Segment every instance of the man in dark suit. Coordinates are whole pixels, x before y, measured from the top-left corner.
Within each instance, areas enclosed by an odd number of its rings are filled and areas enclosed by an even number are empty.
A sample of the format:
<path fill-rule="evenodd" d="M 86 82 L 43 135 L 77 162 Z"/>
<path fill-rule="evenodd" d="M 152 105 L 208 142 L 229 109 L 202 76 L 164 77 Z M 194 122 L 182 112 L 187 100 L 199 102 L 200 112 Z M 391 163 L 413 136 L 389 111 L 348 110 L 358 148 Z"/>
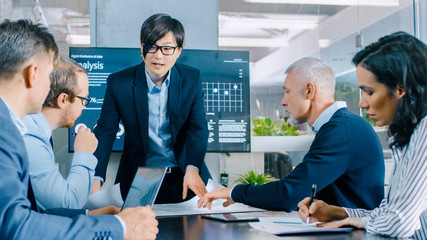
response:
<path fill-rule="evenodd" d="M 184 39 L 184 30 L 182 24 L 177 20 L 165 14 L 156 14 L 146 19 L 141 28 L 141 49 L 144 61 L 140 64 L 110 75 L 107 81 L 107 86 L 100 118 L 94 132 L 99 141 L 98 147 L 94 154 L 98 159 L 98 164 L 94 174 L 100 178 L 93 183 L 93 191 L 100 190 L 100 181 L 104 180 L 111 150 L 117 132 L 119 121 L 122 120 L 125 130 L 125 138 L 124 147 L 116 179 L 120 184 L 122 195 L 125 199 L 138 166 L 169 166 L 169 171 L 164 180 L 155 203 L 169 203 L 180 202 L 196 195 L 200 197 L 206 193 L 205 185 L 210 175 L 204 163 L 204 158 L 207 148 L 208 134 L 200 71 L 191 67 L 175 63 L 181 52 Z M 188 188 L 192 191 L 187 194 Z"/>
<path fill-rule="evenodd" d="M 223 205 L 227 206 L 235 202 L 241 202 L 256 207 L 272 210 L 282 210 L 290 212 L 296 208 L 299 201 L 310 195 L 313 183 L 317 185 L 317 198 L 335 205 L 356 208 L 372 209 L 378 206 L 384 195 L 384 163 L 381 146 L 376 134 L 367 121 L 347 110 L 344 102 L 334 102 L 335 78 L 332 69 L 320 60 L 313 58 L 303 58 L 292 64 L 286 71 L 287 75 L 283 87 L 285 93 L 282 100 L 282 104 L 291 115 L 291 122 L 298 124 L 307 122 L 316 135 L 308 152 L 301 163 L 287 176 L 277 181 L 258 186 L 241 184 L 231 188 L 226 188 L 207 193 L 199 202 L 199 207 L 204 205 L 210 209 L 212 200 L 220 198 L 228 199 Z"/>
<path fill-rule="evenodd" d="M 26 115 L 39 112 L 50 88 L 49 76 L 53 68 L 53 62 L 57 59 L 58 49 L 53 37 L 49 31 L 40 25 L 35 25 L 25 20 L 14 21 L 4 20 L 0 25 L 0 166 L 0 239 L 99 239 L 103 238 L 114 239 L 155 239 L 158 230 L 154 212 L 148 207 L 143 207 L 127 209 L 115 216 L 111 215 L 87 216 L 81 214 L 73 218 L 64 217 L 37 212 L 36 202 L 31 187 L 28 168 L 29 162 L 22 135 L 27 131 L 21 119 Z"/>

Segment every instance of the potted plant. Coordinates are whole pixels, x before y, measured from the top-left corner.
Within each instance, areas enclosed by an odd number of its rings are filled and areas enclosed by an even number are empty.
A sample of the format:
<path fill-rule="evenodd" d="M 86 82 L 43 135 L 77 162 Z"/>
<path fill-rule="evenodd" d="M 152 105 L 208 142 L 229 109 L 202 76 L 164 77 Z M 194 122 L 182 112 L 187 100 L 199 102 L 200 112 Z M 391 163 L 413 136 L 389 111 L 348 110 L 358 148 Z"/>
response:
<path fill-rule="evenodd" d="M 249 184 L 260 185 L 273 181 L 274 179 L 273 177 L 267 174 L 262 173 L 258 173 L 252 170 L 250 170 L 245 174 L 238 174 L 238 176 L 241 176 L 233 183 Z"/>

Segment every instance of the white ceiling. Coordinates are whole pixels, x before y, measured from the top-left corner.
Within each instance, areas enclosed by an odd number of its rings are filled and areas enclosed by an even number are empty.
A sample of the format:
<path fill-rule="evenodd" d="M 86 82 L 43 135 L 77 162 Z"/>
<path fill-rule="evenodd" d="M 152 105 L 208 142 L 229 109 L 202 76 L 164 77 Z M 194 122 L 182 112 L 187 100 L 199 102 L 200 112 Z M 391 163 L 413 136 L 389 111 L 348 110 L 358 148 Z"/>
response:
<path fill-rule="evenodd" d="M 356 32 L 361 26 L 354 26 L 358 15 L 354 6 L 341 6 L 293 4 L 249 3 L 242 0 L 218 0 L 218 7 L 219 11 L 218 24 L 220 50 L 250 50 L 251 66 L 251 82 L 255 83 L 276 82 L 278 78 L 283 79 L 283 75 L 278 76 L 289 63 L 302 56 L 308 56 L 319 50 L 319 40 L 328 45 L 349 35 L 348 30 L 352 33 Z M 40 13 L 37 2 L 63 53 L 68 54 L 70 35 L 90 36 L 89 0 L 13 0 L 14 18 L 36 18 Z M 272 40 L 282 43 L 286 43 L 287 47 L 274 47 L 222 46 L 222 40 L 236 39 L 242 44 L 262 38 L 261 44 Z M 305 22 L 315 22 L 316 25 L 309 27 L 300 25 Z M 407 4 L 412 0 L 400 0 Z M 323 36 L 328 37 L 323 40 Z M 377 8 L 382 11 L 385 9 Z"/>

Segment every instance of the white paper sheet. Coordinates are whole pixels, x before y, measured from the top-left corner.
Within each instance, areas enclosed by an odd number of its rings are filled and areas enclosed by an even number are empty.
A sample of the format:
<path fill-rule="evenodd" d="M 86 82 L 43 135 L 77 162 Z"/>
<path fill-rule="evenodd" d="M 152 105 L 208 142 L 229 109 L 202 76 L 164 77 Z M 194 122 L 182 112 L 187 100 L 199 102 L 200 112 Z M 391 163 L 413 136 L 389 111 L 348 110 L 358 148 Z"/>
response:
<path fill-rule="evenodd" d="M 190 215 L 220 213 L 247 212 L 253 212 L 266 211 L 262 209 L 255 208 L 239 203 L 233 204 L 228 207 L 223 207 L 222 204 L 225 200 L 216 200 L 212 202 L 212 209 L 210 210 L 206 208 L 198 208 L 198 198 L 196 195 L 195 197 L 184 202 L 172 204 L 154 204 L 153 209 L 157 216 L 179 216 Z M 84 208 L 91 210 L 112 205 L 120 208 L 124 204 L 120 192 L 120 184 L 115 184 L 114 186 L 103 189 L 97 193 L 91 194 Z M 209 179 L 208 183 L 206 187 L 208 192 L 212 191 L 216 189 L 223 188 L 223 186 Z"/>
<path fill-rule="evenodd" d="M 210 210 L 206 208 L 198 208 L 198 199 L 200 199 L 196 196 L 191 199 L 181 203 L 171 204 L 156 204 L 152 207 L 157 216 L 178 216 L 191 215 L 204 214 L 221 213 L 244 212 L 250 212 L 265 211 L 265 210 L 257 208 L 250 207 L 246 205 L 239 203 L 233 204 L 228 207 L 223 207 L 222 204 L 226 200 L 216 200 L 212 202 L 212 209 Z M 208 183 L 206 187 L 208 192 L 212 191 L 216 189 L 223 188 L 223 186 L 209 179 Z"/>
<path fill-rule="evenodd" d="M 101 189 L 101 191 L 95 193 L 90 195 L 88 200 L 84 207 L 84 209 L 86 209 L 91 210 L 108 206 L 112 205 L 120 208 L 123 204 L 123 202 L 120 191 L 120 184 L 116 184 L 111 187 Z"/>
<path fill-rule="evenodd" d="M 260 217 L 258 222 L 251 222 L 249 223 L 252 228 L 263 231 L 273 234 L 278 235 L 288 235 L 306 233 L 332 232 L 350 232 L 353 228 L 334 228 L 328 229 L 319 227 L 315 227 L 317 223 L 313 223 L 307 224 L 302 222 L 301 219 L 292 217 Z"/>

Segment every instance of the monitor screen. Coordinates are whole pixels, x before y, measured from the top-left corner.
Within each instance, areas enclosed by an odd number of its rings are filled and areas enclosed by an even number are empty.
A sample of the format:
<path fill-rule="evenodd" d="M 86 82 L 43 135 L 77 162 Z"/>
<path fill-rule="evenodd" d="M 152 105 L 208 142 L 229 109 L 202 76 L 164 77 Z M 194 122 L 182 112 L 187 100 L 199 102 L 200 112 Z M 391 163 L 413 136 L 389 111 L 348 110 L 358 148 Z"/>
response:
<path fill-rule="evenodd" d="M 250 106 L 249 96 L 250 92 L 249 85 L 249 52 L 244 51 L 196 50 L 183 50 L 177 61 L 201 70 L 202 80 L 209 133 L 208 152 L 250 152 Z M 69 129 L 69 151 L 74 151 L 74 138 L 73 133 L 83 124 L 93 130 L 100 115 L 108 76 L 113 73 L 138 64 L 142 61 L 141 53 L 139 48 L 92 48 L 70 47 L 69 56 L 87 69 L 89 80 L 89 94 L 91 98 L 91 102 L 76 121 L 74 127 Z M 121 122 L 119 126 L 112 151 L 122 151 L 124 142 L 125 130 Z"/>

